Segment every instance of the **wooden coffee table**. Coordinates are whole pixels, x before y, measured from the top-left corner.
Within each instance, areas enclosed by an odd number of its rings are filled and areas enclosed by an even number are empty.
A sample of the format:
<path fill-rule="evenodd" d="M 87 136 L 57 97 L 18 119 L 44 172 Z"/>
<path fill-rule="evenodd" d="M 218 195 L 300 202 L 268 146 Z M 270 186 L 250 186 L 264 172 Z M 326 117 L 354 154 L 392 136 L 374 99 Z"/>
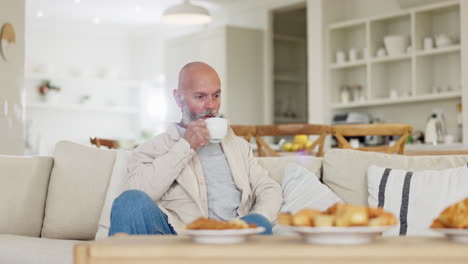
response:
<path fill-rule="evenodd" d="M 306 244 L 299 237 L 283 236 L 254 236 L 248 242 L 241 244 L 219 245 L 207 245 L 194 243 L 188 237 L 180 236 L 119 236 L 98 241 L 79 243 L 74 248 L 74 264 L 99 264 L 116 263 L 120 264 L 155 263 L 228 263 L 232 264 L 257 263 L 397 263 L 464 263 L 468 263 L 468 244 L 461 244 L 447 241 L 444 237 L 403 237 L 381 238 L 371 244 L 338 246 Z"/>

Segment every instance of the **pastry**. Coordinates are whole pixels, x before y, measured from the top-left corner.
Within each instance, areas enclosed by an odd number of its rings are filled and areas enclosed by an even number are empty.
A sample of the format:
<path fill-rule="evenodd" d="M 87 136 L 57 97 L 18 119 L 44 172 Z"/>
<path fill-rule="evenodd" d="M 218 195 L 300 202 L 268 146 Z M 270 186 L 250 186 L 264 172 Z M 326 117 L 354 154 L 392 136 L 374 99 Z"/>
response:
<path fill-rule="evenodd" d="M 381 226 L 394 225 L 398 222 L 393 214 L 384 210 L 383 208 L 376 208 L 365 206 L 357 206 L 346 204 L 336 203 L 324 211 L 320 211 L 306 208 L 301 210 L 295 214 L 287 213 L 280 213 L 278 216 L 278 220 L 281 225 L 306 226 L 317 227 L 324 227 L 337 226 L 341 227 L 360 226 Z"/>
<path fill-rule="evenodd" d="M 468 198 L 461 201 L 451 205 L 441 212 L 437 219 L 435 219 L 439 221 L 431 225 L 438 226 L 442 225 L 442 227 L 449 228 L 468 228 Z M 433 227 L 436 228 L 441 228 L 439 227 Z"/>
<path fill-rule="evenodd" d="M 205 217 L 200 217 L 188 225 L 187 224 L 186 229 L 201 230 L 213 230 L 234 229 L 238 229 L 255 228 L 258 226 L 250 224 L 240 219 L 236 219 L 229 221 L 226 222 L 213 219 L 203 218 Z"/>
<path fill-rule="evenodd" d="M 306 208 L 301 210 L 292 216 L 292 224 L 295 226 L 314 226 L 314 216 L 322 213 L 320 211 Z"/>

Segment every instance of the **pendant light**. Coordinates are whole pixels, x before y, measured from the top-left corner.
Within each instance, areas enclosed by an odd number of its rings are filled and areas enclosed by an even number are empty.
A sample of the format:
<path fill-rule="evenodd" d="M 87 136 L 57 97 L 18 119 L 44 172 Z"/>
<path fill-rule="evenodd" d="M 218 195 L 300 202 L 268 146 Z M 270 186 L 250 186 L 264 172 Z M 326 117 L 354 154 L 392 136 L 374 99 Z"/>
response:
<path fill-rule="evenodd" d="M 192 4 L 189 0 L 184 0 L 184 2 L 178 5 L 172 6 L 165 10 L 162 17 L 162 21 L 167 24 L 177 24 L 181 25 L 198 24 L 205 24 L 211 22 L 212 19 L 207 9 L 201 6 L 196 5 Z"/>

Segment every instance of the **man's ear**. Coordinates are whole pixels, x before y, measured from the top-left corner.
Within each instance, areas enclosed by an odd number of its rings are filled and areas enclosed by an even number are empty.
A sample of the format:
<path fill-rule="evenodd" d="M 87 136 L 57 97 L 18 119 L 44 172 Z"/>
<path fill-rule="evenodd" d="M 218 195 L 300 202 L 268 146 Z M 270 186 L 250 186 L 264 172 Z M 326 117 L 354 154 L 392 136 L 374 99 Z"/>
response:
<path fill-rule="evenodd" d="M 176 102 L 179 107 L 182 108 L 183 105 L 182 102 L 183 101 L 182 98 L 183 95 L 181 93 L 178 89 L 174 89 L 173 91 L 173 95 Z"/>

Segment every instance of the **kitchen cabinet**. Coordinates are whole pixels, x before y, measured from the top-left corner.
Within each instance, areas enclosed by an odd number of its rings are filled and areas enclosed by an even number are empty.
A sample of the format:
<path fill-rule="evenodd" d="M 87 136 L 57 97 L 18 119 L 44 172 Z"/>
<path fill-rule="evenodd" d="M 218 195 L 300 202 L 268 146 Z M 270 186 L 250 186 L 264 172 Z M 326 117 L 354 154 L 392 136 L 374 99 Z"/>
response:
<path fill-rule="evenodd" d="M 330 103 L 332 111 L 342 111 L 355 108 L 371 108 L 379 105 L 408 104 L 425 101 L 434 101 L 450 99 L 460 99 L 462 95 L 461 68 L 461 56 L 460 3 L 456 1 L 452 1 L 401 11 L 394 14 L 331 24 L 328 28 L 328 34 L 330 46 L 328 57 Z M 396 54 L 389 54 L 387 49 L 378 54 L 385 47 L 384 38 L 393 35 L 407 36 L 408 44 L 404 46 L 403 52 Z M 343 100 L 342 93 L 345 86 L 361 86 L 361 96 Z M 451 43 L 446 43 L 442 46 L 436 45 L 441 34 L 445 34 L 451 38 Z M 432 48 L 424 47 L 424 40 L 430 36 L 433 44 Z M 354 60 L 350 60 L 350 49 L 355 49 L 358 54 Z M 340 51 L 345 54 L 346 60 L 338 59 Z"/>
<path fill-rule="evenodd" d="M 272 26 L 273 70 L 273 103 L 274 109 L 273 118 L 273 122 L 278 124 L 285 123 L 307 123 L 308 119 L 308 107 L 307 66 L 306 16 L 306 10 L 305 6 L 297 6 L 276 10 L 272 14 Z"/>

